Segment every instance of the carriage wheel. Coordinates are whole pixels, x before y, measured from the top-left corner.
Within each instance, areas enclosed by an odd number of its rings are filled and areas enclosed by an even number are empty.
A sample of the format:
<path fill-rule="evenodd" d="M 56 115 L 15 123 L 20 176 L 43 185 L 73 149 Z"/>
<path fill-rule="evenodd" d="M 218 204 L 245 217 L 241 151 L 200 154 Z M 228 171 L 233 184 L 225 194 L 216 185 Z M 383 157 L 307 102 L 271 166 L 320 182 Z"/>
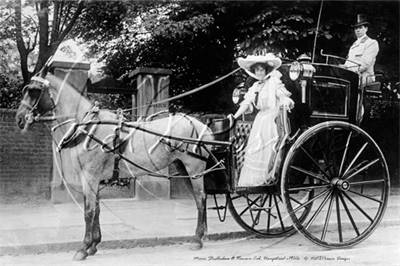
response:
<path fill-rule="evenodd" d="M 289 235 L 295 232 L 295 229 L 292 225 L 287 212 L 283 203 L 283 200 L 278 187 L 256 187 L 249 193 L 246 192 L 232 195 L 228 194 L 227 195 L 228 204 L 230 212 L 235 220 L 243 229 L 256 235 L 266 238 L 280 237 Z M 305 218 L 308 215 L 310 206 L 309 206 L 301 211 L 301 219 Z M 308 193 L 304 200 L 312 199 L 312 191 Z M 257 193 L 253 190 L 258 190 L 262 193 Z"/>
<path fill-rule="evenodd" d="M 285 204 L 291 220 L 296 229 L 308 240 L 320 246 L 328 248 L 340 248 L 353 246 L 363 241 L 376 229 L 384 214 L 387 204 L 390 184 L 387 165 L 380 149 L 371 137 L 364 131 L 356 126 L 343 122 L 329 122 L 319 124 L 311 128 L 299 137 L 287 154 L 283 168 L 281 184 L 281 189 Z M 312 191 L 314 196 L 306 203 L 298 204 L 301 194 Z M 308 217 L 303 219 L 301 210 L 313 204 L 313 208 Z"/>

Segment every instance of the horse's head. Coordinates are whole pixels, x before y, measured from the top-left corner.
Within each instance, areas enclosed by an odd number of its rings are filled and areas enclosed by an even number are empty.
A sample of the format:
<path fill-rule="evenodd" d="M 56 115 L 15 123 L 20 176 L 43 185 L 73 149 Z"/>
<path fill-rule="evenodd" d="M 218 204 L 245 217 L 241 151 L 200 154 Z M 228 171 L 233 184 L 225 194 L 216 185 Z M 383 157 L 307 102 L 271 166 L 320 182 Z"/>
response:
<path fill-rule="evenodd" d="M 42 116 L 55 108 L 54 100 L 50 91 L 50 82 L 46 79 L 47 71 L 48 70 L 44 69 L 33 77 L 31 79 L 30 83 L 23 88 L 23 97 L 17 112 L 16 117 L 16 121 L 18 126 L 24 132 L 36 121 Z"/>

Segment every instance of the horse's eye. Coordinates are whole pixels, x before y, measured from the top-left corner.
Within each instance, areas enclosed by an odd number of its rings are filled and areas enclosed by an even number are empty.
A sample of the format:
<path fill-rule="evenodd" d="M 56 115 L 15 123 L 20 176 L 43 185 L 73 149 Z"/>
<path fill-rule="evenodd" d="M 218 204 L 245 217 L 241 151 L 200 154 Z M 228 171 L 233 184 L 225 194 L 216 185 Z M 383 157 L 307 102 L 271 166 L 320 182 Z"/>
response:
<path fill-rule="evenodd" d="M 28 90 L 29 96 L 33 98 L 36 98 L 40 96 L 40 91 L 42 90 L 38 89 L 32 89 L 32 88 Z"/>

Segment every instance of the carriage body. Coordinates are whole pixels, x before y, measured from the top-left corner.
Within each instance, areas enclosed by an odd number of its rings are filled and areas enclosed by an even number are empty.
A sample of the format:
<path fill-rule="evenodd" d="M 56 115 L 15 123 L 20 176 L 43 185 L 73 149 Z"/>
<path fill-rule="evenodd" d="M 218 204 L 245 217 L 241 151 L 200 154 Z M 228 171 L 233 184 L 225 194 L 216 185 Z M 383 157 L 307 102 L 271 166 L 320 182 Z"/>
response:
<path fill-rule="evenodd" d="M 282 65 L 279 70 L 282 74 L 282 80 L 286 87 L 292 94 L 295 106 L 290 113 L 282 109 L 278 119 L 279 145 L 278 155 L 274 163 L 278 180 L 276 184 L 252 187 L 237 187 L 237 181 L 243 157 L 245 143 L 251 128 L 251 122 L 238 122 L 228 135 L 224 130 L 229 126 L 228 121 L 220 120 L 210 125 L 217 139 L 230 142 L 231 146 L 214 146 L 212 153 L 219 159 L 225 162 L 226 170 L 205 174 L 205 189 L 207 194 L 226 199 L 226 205 L 235 220 L 246 230 L 262 237 L 273 237 L 289 235 L 297 231 L 308 240 L 317 245 L 328 248 L 342 248 L 356 245 L 367 238 L 374 230 L 382 219 L 387 204 L 390 185 L 388 169 L 383 154 L 373 139 L 359 127 L 363 117 L 363 102 L 369 87 L 360 83 L 358 74 L 335 65 L 316 63 L 301 64 L 295 62 Z M 218 213 L 222 208 L 217 206 Z M 221 136 L 217 132 L 225 132 Z"/>
<path fill-rule="evenodd" d="M 297 107 L 293 111 L 294 114 L 299 113 L 292 118 L 298 122 L 293 121 L 294 129 L 301 127 L 309 127 L 322 122 L 333 120 L 344 121 L 355 125 L 357 120 L 358 100 L 357 102 L 359 92 L 358 83 L 359 79 L 356 73 L 342 68 L 335 65 L 323 64 L 312 64 L 315 70 L 313 76 L 305 78 L 301 77 L 293 81 L 288 78 L 290 70 L 290 65 L 286 64 L 281 67 L 281 71 L 283 74 L 283 81 L 288 89 L 292 93 L 292 97 Z"/>
<path fill-rule="evenodd" d="M 357 123 L 359 105 L 358 100 L 359 95 L 358 76 L 356 73 L 339 67 L 335 65 L 325 64 L 312 64 L 315 70 L 312 78 L 308 77 L 306 78 L 300 77 L 295 80 L 290 79 L 290 69 L 292 64 L 288 63 L 281 66 L 279 70 L 282 74 L 282 80 L 288 90 L 292 93 L 291 97 L 295 103 L 295 108 L 288 113 L 285 114 L 285 118 L 280 119 L 282 123 L 286 123 L 281 119 L 287 119 L 288 127 L 289 128 L 287 134 L 298 136 L 307 129 L 320 123 L 334 120 L 347 122 L 353 124 Z M 208 194 L 219 194 L 232 193 L 236 191 L 237 175 L 243 159 L 244 147 L 252 126 L 252 121 L 238 121 L 235 127 L 229 130 L 229 119 L 216 119 L 209 125 L 214 134 L 215 140 L 222 141 L 231 141 L 233 146 L 222 146 L 218 145 L 213 147 L 213 154 L 220 160 L 224 160 L 226 167 L 226 171 L 212 172 L 207 174 L 205 178 L 205 188 Z M 210 161 L 210 165 L 214 162 Z"/>

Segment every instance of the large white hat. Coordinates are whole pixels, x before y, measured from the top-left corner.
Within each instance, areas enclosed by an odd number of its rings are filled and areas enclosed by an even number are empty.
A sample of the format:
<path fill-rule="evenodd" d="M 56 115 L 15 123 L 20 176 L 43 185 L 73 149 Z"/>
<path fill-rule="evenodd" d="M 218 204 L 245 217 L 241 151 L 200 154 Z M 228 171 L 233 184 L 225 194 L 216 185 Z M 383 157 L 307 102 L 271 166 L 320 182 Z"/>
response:
<path fill-rule="evenodd" d="M 251 71 L 250 67 L 256 63 L 265 63 L 269 65 L 269 66 L 273 68 L 272 71 L 275 70 L 280 67 L 282 63 L 280 59 L 273 54 L 269 53 L 265 55 L 250 55 L 245 58 L 240 58 L 237 60 L 240 67 L 244 69 L 248 73 L 252 76 L 255 74 Z"/>

